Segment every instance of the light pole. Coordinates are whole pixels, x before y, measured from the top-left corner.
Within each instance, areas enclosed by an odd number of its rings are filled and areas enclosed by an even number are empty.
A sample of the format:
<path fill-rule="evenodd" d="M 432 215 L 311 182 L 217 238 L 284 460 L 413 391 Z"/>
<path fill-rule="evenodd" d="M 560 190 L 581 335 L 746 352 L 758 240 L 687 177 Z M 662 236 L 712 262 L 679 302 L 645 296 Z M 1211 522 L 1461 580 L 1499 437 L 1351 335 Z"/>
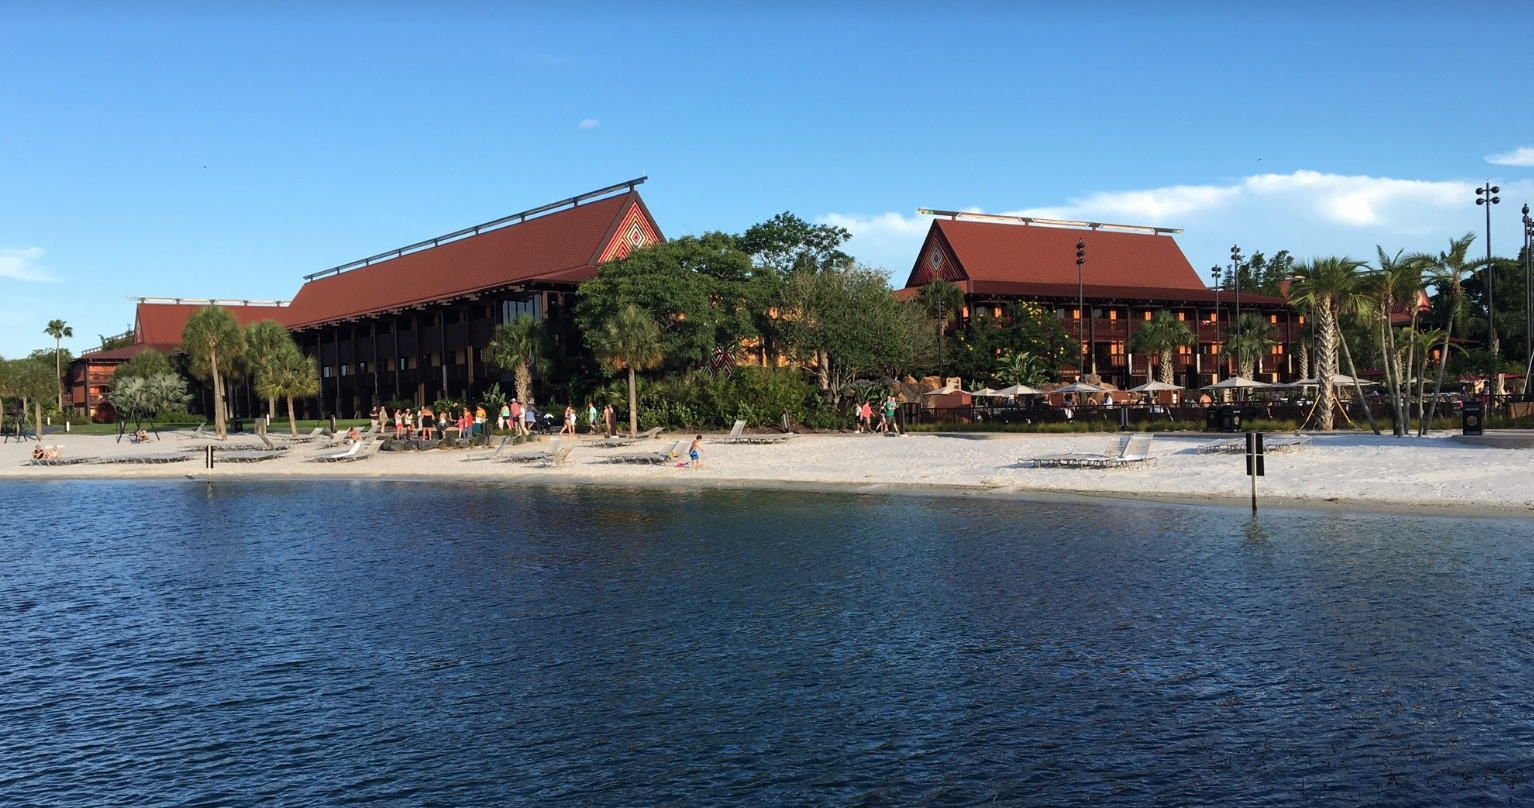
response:
<path fill-rule="evenodd" d="M 1083 270 L 1086 252 L 1084 240 L 1079 239 L 1076 248 L 1076 263 L 1078 270 L 1078 340 L 1083 336 L 1082 324 L 1087 318 L 1088 314 L 1084 307 L 1084 295 Z M 1091 364 L 1091 372 L 1096 375 L 1095 356 L 1088 341 L 1082 339 L 1083 357 L 1078 381 L 1085 381 L 1089 360 Z M 1095 338 L 1095 326 L 1092 334 Z"/>
<path fill-rule="evenodd" d="M 1534 219 L 1531 219 L 1529 206 L 1526 202 L 1522 208 L 1522 222 L 1524 226 L 1524 242 L 1523 257 L 1525 273 L 1525 321 L 1526 367 L 1523 397 L 1528 401 L 1531 390 L 1531 371 L 1534 371 L 1534 284 L 1530 284 L 1534 279 L 1531 275 L 1531 259 L 1530 255 L 1531 245 L 1534 241 Z"/>
<path fill-rule="evenodd" d="M 1231 251 L 1231 278 L 1234 285 L 1235 296 L 1234 309 L 1234 323 L 1236 331 L 1235 342 L 1235 354 L 1236 372 L 1239 377 L 1241 368 L 1240 364 L 1241 360 L 1242 340 L 1240 313 L 1240 301 L 1241 279 L 1239 270 L 1242 257 L 1238 246 L 1232 246 Z"/>
<path fill-rule="evenodd" d="M 1494 284 L 1492 268 L 1492 250 L 1490 237 L 1491 207 L 1501 202 L 1497 195 L 1501 189 L 1488 183 L 1477 190 L 1476 204 L 1480 206 L 1484 205 L 1486 214 L 1486 249 L 1487 261 L 1483 275 L 1486 289 L 1488 312 L 1488 346 L 1494 355 L 1498 353 L 1499 347 L 1495 329 Z"/>
<path fill-rule="evenodd" d="M 1215 335 L 1214 344 L 1216 360 L 1215 371 L 1215 382 L 1221 381 L 1221 364 L 1225 361 L 1220 356 L 1220 339 L 1222 318 L 1219 307 L 1219 300 L 1223 270 L 1217 265 L 1210 270 L 1214 284 L 1215 298 L 1214 322 L 1215 326 Z"/>

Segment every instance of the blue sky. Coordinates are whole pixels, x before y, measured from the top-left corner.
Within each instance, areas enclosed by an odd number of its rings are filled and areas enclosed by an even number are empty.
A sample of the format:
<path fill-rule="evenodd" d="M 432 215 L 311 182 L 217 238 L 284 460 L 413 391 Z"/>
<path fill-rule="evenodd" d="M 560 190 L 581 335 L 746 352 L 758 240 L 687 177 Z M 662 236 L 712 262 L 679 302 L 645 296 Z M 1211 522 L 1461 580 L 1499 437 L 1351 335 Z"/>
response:
<path fill-rule="evenodd" d="M 76 330 L 76 351 L 129 324 L 132 296 L 291 298 L 305 273 L 647 173 L 642 191 L 667 235 L 741 229 L 783 210 L 852 228 L 854 254 L 903 281 L 926 226 L 919 206 L 1043 214 L 1184 227 L 1179 243 L 1201 273 L 1231 247 L 1373 257 L 1373 245 L 1428 250 L 1484 224 L 1470 189 L 1489 177 L 1503 187 L 1492 240 L 1499 253 L 1518 249 L 1518 207 L 1534 193 L 1534 145 L 1534 75 L 1523 56 L 1534 25 L 1534 3 L 1181 3 L 1165 10 L 1148 3 L 775 4 L 752 7 L 602 2 L 552 5 L 334 5 L 316 12 L 299 4 L 7 4 L 0 18 L 0 356 L 46 346 L 45 321 L 64 317 Z"/>

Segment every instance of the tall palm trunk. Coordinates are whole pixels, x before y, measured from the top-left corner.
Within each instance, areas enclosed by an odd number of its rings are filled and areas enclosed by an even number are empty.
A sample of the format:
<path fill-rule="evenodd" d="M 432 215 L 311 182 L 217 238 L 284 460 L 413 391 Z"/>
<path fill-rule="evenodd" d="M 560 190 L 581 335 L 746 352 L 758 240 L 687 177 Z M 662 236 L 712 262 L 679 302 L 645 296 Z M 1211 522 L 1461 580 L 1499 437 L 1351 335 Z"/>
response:
<path fill-rule="evenodd" d="M 1393 434 L 1397 437 L 1403 437 L 1405 433 L 1407 415 L 1401 391 L 1401 370 L 1399 353 L 1396 347 L 1394 331 L 1390 326 L 1390 302 L 1388 298 L 1383 298 L 1380 304 L 1381 345 L 1386 352 L 1385 370 L 1393 412 Z"/>
<path fill-rule="evenodd" d="M 43 433 L 42 427 L 43 423 L 41 404 L 41 398 L 33 399 L 33 403 L 35 422 L 35 432 L 39 442 L 41 442 Z"/>
<path fill-rule="evenodd" d="M 288 417 L 291 433 L 294 438 L 298 438 L 298 430 L 296 426 L 296 422 L 293 397 L 290 395 L 286 397 Z M 380 422 L 380 429 L 382 429 L 382 425 Z"/>
<path fill-rule="evenodd" d="M 1166 384 L 1174 384 L 1173 379 L 1175 370 L 1174 365 L 1175 360 L 1173 352 L 1168 350 L 1161 351 L 1160 380 Z"/>
<path fill-rule="evenodd" d="M 1355 365 L 1345 336 L 1339 334 L 1339 340 L 1349 368 L 1349 375 L 1353 378 L 1352 382 L 1356 397 L 1373 434 L 1377 435 L 1381 434 L 1375 422 L 1369 402 L 1364 398 L 1360 381 L 1359 381 Z"/>
<path fill-rule="evenodd" d="M 210 353 L 209 359 L 210 363 L 211 377 L 214 396 L 214 410 L 215 432 L 219 440 L 227 440 L 224 404 L 224 400 L 222 380 L 219 371 L 216 353 Z"/>
<path fill-rule="evenodd" d="M 56 337 L 56 373 L 55 380 L 58 397 L 57 405 L 61 418 L 63 413 L 63 401 L 62 403 L 63 390 L 61 360 L 61 337 Z"/>
<path fill-rule="evenodd" d="M 1333 431 L 1333 410 L 1336 404 L 1335 393 L 1332 387 L 1332 372 L 1336 359 L 1337 326 L 1335 313 L 1332 308 L 1332 301 L 1328 298 L 1318 302 L 1315 313 L 1318 348 L 1317 366 L 1319 387 L 1318 398 L 1315 414 L 1319 428 L 1324 431 Z"/>
<path fill-rule="evenodd" d="M 515 368 L 515 383 L 518 400 L 525 406 L 532 403 L 531 398 L 531 373 L 529 365 L 526 361 L 518 361 Z"/>
<path fill-rule="evenodd" d="M 1439 397 L 1441 393 L 1447 359 L 1449 351 L 1454 318 L 1452 312 L 1445 329 L 1445 334 L 1437 369 L 1432 403 L 1427 407 L 1427 414 L 1419 423 L 1419 436 L 1425 436 L 1435 416 Z"/>
<path fill-rule="evenodd" d="M 630 365 L 627 369 L 628 379 L 629 401 L 629 414 L 631 437 L 637 437 L 638 430 L 636 376 L 634 368 Z"/>

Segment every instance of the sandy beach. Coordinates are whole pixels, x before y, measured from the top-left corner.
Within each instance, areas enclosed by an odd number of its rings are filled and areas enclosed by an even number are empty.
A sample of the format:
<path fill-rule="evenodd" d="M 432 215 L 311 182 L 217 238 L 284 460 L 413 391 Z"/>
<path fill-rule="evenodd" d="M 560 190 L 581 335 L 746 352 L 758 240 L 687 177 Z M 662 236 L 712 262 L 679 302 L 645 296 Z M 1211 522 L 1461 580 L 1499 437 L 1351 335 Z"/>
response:
<path fill-rule="evenodd" d="M 596 448 L 592 437 L 583 435 L 566 464 L 554 468 L 501 461 L 504 456 L 544 450 L 547 441 L 509 448 L 493 459 L 488 449 L 380 452 L 358 463 L 315 462 L 316 456 L 337 450 L 299 443 L 275 459 L 248 464 L 220 463 L 206 470 L 201 452 L 187 451 L 208 442 L 168 432 L 163 439 L 138 447 L 108 436 L 52 435 L 45 442 L 62 446 L 62 456 L 104 458 L 125 455 L 186 455 L 189 460 L 164 464 L 87 464 L 38 468 L 25 464 L 35 443 L 0 445 L 0 480 L 105 479 L 387 479 L 644 486 L 788 488 L 850 492 L 898 492 L 1026 497 L 1092 497 L 1218 505 L 1246 505 L 1250 493 L 1242 454 L 1203 454 L 1198 449 L 1229 436 L 1175 434 L 1155 438 L 1150 467 L 1105 470 L 1031 467 L 1027 459 L 1053 453 L 1101 451 L 1113 438 L 1107 435 L 799 435 L 778 445 L 727 445 L 705 441 L 702 469 L 683 469 L 675 465 L 627 465 L 608 462 L 609 456 L 637 450 Z M 1421 439 L 1353 434 L 1317 435 L 1306 449 L 1270 455 L 1258 489 L 1263 506 L 1387 510 L 1469 515 L 1534 516 L 1534 452 L 1465 445 L 1440 436 Z M 258 449 L 254 436 L 232 436 L 229 445 Z M 675 437 L 641 443 L 641 450 L 664 450 Z"/>

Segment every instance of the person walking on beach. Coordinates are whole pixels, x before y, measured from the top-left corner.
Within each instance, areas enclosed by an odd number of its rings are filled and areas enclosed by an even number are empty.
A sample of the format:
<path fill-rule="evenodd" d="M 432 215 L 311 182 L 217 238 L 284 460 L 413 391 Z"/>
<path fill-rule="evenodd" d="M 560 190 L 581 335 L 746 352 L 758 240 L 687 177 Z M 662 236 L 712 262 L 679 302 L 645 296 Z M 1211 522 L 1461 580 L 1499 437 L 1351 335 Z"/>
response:
<path fill-rule="evenodd" d="M 608 439 L 614 437 L 615 431 L 615 413 L 613 407 L 609 403 L 604 405 L 603 412 L 603 418 L 605 426 L 605 435 Z"/>
<path fill-rule="evenodd" d="M 510 418 L 510 410 L 508 405 L 503 401 L 498 418 L 497 427 L 498 431 L 506 431 Z"/>
<path fill-rule="evenodd" d="M 594 435 L 598 432 L 599 416 L 598 412 L 591 401 L 588 401 L 587 413 L 589 432 Z"/>
<path fill-rule="evenodd" d="M 852 408 L 852 415 L 854 423 L 854 428 L 856 433 L 861 433 L 862 429 L 862 408 L 859 402 L 854 401 Z"/>
<path fill-rule="evenodd" d="M 699 433 L 689 446 L 689 466 L 692 470 L 701 468 L 701 444 L 703 436 Z"/>
<path fill-rule="evenodd" d="M 380 407 L 375 405 L 371 408 L 369 417 L 370 423 L 370 430 L 375 432 L 381 430 L 382 426 L 380 422 Z"/>
<path fill-rule="evenodd" d="M 420 411 L 420 424 L 421 436 L 423 440 L 430 440 L 433 431 L 436 425 L 436 421 L 435 414 L 429 406 L 423 405 Z"/>
<path fill-rule="evenodd" d="M 563 425 L 559 434 L 562 436 L 567 433 L 572 437 L 576 437 L 576 416 L 573 407 L 567 405 L 564 414 Z"/>
<path fill-rule="evenodd" d="M 892 395 L 887 397 L 883 409 L 883 418 L 886 424 L 886 431 L 898 431 L 898 426 L 896 422 L 896 413 L 898 409 L 896 398 Z"/>
<path fill-rule="evenodd" d="M 393 419 L 395 426 L 395 439 L 400 441 L 403 437 L 403 407 L 393 413 Z"/>
<path fill-rule="evenodd" d="M 873 427 L 872 420 L 873 409 L 870 402 L 864 401 L 861 406 L 861 412 L 862 430 L 866 432 L 872 432 Z"/>
<path fill-rule="evenodd" d="M 488 417 L 483 405 L 475 406 L 473 422 L 473 431 L 475 435 L 480 435 L 484 434 Z"/>
<path fill-rule="evenodd" d="M 535 422 L 536 416 L 536 412 L 533 404 L 531 401 L 522 407 L 522 433 L 525 437 L 531 435 L 532 426 Z"/>

